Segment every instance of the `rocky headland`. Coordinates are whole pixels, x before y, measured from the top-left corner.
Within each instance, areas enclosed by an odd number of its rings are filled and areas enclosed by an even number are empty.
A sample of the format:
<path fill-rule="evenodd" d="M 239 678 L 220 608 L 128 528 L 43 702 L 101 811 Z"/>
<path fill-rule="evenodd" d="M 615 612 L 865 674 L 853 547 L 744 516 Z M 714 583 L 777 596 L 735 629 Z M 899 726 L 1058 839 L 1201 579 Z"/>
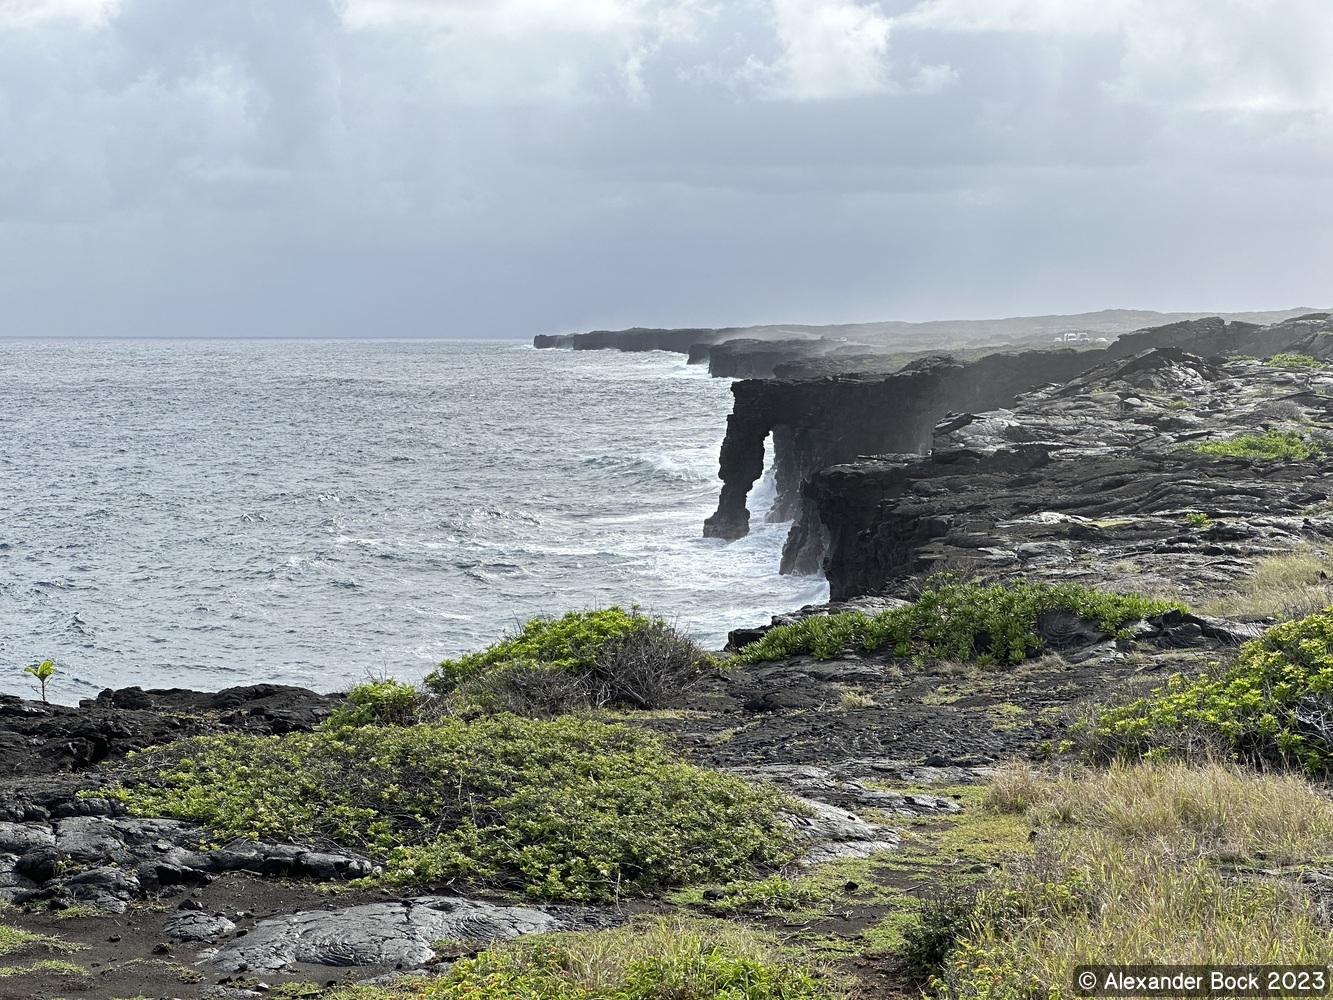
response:
<path fill-rule="evenodd" d="M 545 952 L 503 951 L 526 941 L 612 942 L 633 952 L 665 927 L 700 960 L 733 961 L 720 942 L 740 926 L 763 975 L 805 984 L 756 997 L 944 997 L 977 956 L 957 944 L 986 915 L 984 886 L 1021 884 L 1034 850 L 1058 874 L 1060 837 L 1087 820 L 1074 793 L 1108 776 L 1037 777 L 1033 762 L 1097 763 L 1085 739 L 1104 704 L 1127 704 L 1174 674 L 1195 679 L 1247 658 L 1273 626 L 1333 602 L 1333 336 L 1328 313 L 1263 325 L 1212 317 L 1140 331 L 1105 347 L 918 359 L 899 372 L 874 371 L 874 356 L 833 350 L 778 363 L 756 346 L 729 355 L 781 376 L 739 379 L 721 458 L 722 499 L 708 531 L 730 539 L 748 530 L 747 496 L 772 445 L 780 495 L 773 517 L 794 520 L 784 568 L 828 575 L 833 602 L 738 626 L 727 649 L 707 657 L 664 624 L 613 608 L 530 625 L 487 650 L 445 663 L 422 687 L 378 681 L 341 696 L 265 684 L 217 692 L 114 690 L 71 707 L 0 696 L 0 950 L 0 997 L 321 997 L 378 1000 L 460 996 L 497 982 L 469 969 L 541 976 Z M 1311 861 L 1296 875 L 1228 832 L 1229 885 L 1260 872 L 1314 914 L 1333 876 Z M 699 331 L 635 331 L 635 350 L 689 350 Z M 744 836 L 757 845 L 746 861 L 675 875 Z M 533 785 L 523 773 L 545 735 L 565 741 Z M 1316 695 L 1300 694 L 1300 733 L 1323 733 Z M 1058 912 L 1029 887 L 1032 927 Z M 723 989 L 710 980 L 676 997 L 704 1000 Z M 485 996 L 602 997 L 547 989 Z M 1308 932 L 1332 939 L 1327 905 Z M 715 829 L 741 799 L 752 812 Z M 638 819 L 678 797 L 687 807 Z M 649 957 L 634 975 L 671 965 Z"/>
<path fill-rule="evenodd" d="M 764 470 L 766 447 L 771 447 L 777 497 L 769 516 L 774 521 L 796 521 L 783 556 L 783 572 L 819 572 L 827 547 L 827 531 L 811 498 L 802 498 L 800 485 L 820 470 L 855 462 L 861 456 L 920 454 L 930 449 L 936 425 L 947 413 L 976 413 L 1011 406 L 1019 395 L 1044 385 L 1063 384 L 1098 365 L 1161 347 L 1175 347 L 1201 357 L 1232 355 L 1267 357 L 1283 352 L 1323 351 L 1321 333 L 1330 329 L 1329 313 L 1316 313 L 1264 327 L 1215 317 L 1152 328 L 1124 336 L 1106 348 L 1086 350 L 1051 350 L 991 354 L 969 363 L 946 357 L 927 357 L 911 363 L 900 371 L 882 374 L 839 374 L 738 381 L 731 386 L 735 400 L 720 455 L 719 476 L 723 482 L 717 511 L 704 523 L 704 535 L 735 539 L 749 532 L 748 493 Z"/>

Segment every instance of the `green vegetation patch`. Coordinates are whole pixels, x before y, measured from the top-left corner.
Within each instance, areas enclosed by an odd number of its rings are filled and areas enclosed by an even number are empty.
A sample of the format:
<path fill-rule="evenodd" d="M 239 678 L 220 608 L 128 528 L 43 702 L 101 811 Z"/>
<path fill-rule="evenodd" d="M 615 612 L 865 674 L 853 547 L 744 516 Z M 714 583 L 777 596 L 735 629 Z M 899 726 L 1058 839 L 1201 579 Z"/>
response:
<path fill-rule="evenodd" d="M 39 947 L 48 951 L 61 952 L 71 952 L 80 950 L 81 946 L 68 942 L 57 936 L 37 933 L 8 924 L 0 924 L 0 956 L 6 956 L 28 949 Z"/>
<path fill-rule="evenodd" d="M 794 834 L 778 813 L 788 801 L 776 790 L 690 764 L 672 753 L 654 733 L 569 717 L 548 721 L 502 716 L 475 721 L 345 729 L 271 736 L 232 734 L 196 738 L 136 754 L 126 764 L 122 784 L 111 792 L 139 815 L 177 817 L 203 823 L 222 836 L 331 842 L 367 852 L 384 865 L 384 878 L 401 883 L 460 881 L 515 888 L 546 898 L 598 899 L 660 887 L 733 879 L 787 862 L 795 855 Z"/>
<path fill-rule="evenodd" d="M 1265 365 L 1271 367 L 1300 367 L 1315 368 L 1324 367 L 1327 363 L 1308 355 L 1297 353 L 1279 353 L 1264 361 Z"/>
<path fill-rule="evenodd" d="M 615 606 L 605 609 L 570 612 L 557 619 L 533 618 L 516 633 L 484 649 L 444 662 L 424 680 L 428 690 L 448 697 L 454 709 L 545 715 L 610 704 L 642 709 L 664 708 L 716 663 L 702 648 L 661 619 Z"/>
<path fill-rule="evenodd" d="M 0 966 L 0 978 L 45 973 L 53 973 L 65 976 L 81 978 L 89 976 L 88 970 L 74 963 L 65 960 L 53 959 L 46 959 L 20 966 Z"/>
<path fill-rule="evenodd" d="M 928 587 L 914 603 L 870 616 L 857 612 L 808 617 L 792 624 L 773 628 L 758 642 L 744 648 L 737 657 L 743 662 L 778 660 L 802 654 L 828 660 L 849 649 L 877 650 L 884 647 L 899 656 L 912 655 L 992 663 L 1021 661 L 1044 644 L 1034 630 L 1038 616 L 1050 610 L 1064 610 L 1097 622 L 1109 633 L 1118 634 L 1128 623 L 1174 609 L 1185 610 L 1181 603 L 1105 593 L 1071 583 L 1054 584 L 1021 582 L 1006 584 L 944 584 Z"/>
<path fill-rule="evenodd" d="M 1315 774 L 1328 774 L 1333 761 L 1333 612 L 1332 607 L 1299 620 L 1281 623 L 1242 647 L 1234 664 L 1192 680 L 1176 674 L 1149 695 L 1108 708 L 1080 725 L 1086 752 L 1095 759 L 1167 756 L 1199 745 L 1226 747 L 1240 759 L 1300 766 Z"/>
<path fill-rule="evenodd" d="M 728 916 L 738 914 L 772 914 L 782 911 L 795 911 L 809 906 L 821 897 L 807 879 L 795 882 L 780 874 L 775 874 L 763 879 L 734 881 L 721 886 L 695 887 L 683 890 L 675 895 L 674 902 L 695 906 L 715 916 Z"/>
<path fill-rule="evenodd" d="M 423 694 L 411 684 L 389 678 L 358 684 L 348 692 L 343 702 L 322 725 L 327 729 L 336 730 L 369 725 L 407 725 L 416 723 L 418 710 L 423 702 Z"/>
<path fill-rule="evenodd" d="M 1246 433 L 1230 439 L 1205 441 L 1186 446 L 1208 456 L 1305 460 L 1323 452 L 1322 442 L 1307 439 L 1295 431 L 1268 430 L 1263 434 Z"/>
<path fill-rule="evenodd" d="M 840 1000 L 846 995 L 838 979 L 783 950 L 763 932 L 719 921 L 657 920 L 640 920 L 612 930 L 541 935 L 504 944 L 457 962 L 445 976 L 407 978 L 386 986 L 354 985 L 325 991 L 312 983 L 277 987 L 275 997 L 321 997 L 325 1000 L 612 1000 Z"/>

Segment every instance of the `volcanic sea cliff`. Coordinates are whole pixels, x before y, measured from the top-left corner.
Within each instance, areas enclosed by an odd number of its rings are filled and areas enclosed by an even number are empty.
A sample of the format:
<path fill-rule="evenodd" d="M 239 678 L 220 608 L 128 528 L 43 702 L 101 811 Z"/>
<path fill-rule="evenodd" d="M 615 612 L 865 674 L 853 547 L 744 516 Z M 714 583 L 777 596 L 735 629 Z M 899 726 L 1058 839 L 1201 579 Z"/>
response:
<path fill-rule="evenodd" d="M 74 708 L 0 696 L 0 922 L 24 934 L 15 973 L 0 977 L 0 997 L 63 996 L 261 997 L 283 983 L 305 983 L 299 996 L 336 995 L 350 981 L 383 983 L 412 969 L 436 976 L 495 942 L 566 929 L 603 933 L 651 916 L 680 922 L 719 913 L 816 954 L 860 996 L 911 996 L 924 982 L 898 930 L 921 909 L 923 895 L 960 872 L 981 879 L 1003 864 L 989 837 L 1023 848 L 1045 836 L 1020 815 L 1010 829 L 985 810 L 982 789 L 1007 759 L 1045 760 L 1057 752 L 1088 705 L 1149 688 L 1172 670 L 1193 677 L 1265 632 L 1281 614 L 1236 600 L 1263 561 L 1298 555 L 1320 565 L 1333 528 L 1333 322 L 1321 312 L 1266 325 L 1207 317 L 1139 331 L 1100 347 L 921 358 L 895 371 L 878 371 L 862 346 L 808 336 L 786 344 L 737 342 L 718 331 L 629 331 L 595 346 L 691 353 L 742 374 L 720 457 L 721 499 L 705 533 L 729 540 L 748 531 L 747 497 L 772 447 L 779 495 L 772 517 L 793 522 L 782 568 L 827 575 L 832 604 L 802 608 L 768 622 L 736 622 L 728 670 L 707 669 L 670 696 L 619 705 L 599 694 L 562 719 L 629 727 L 701 769 L 782 790 L 796 849 L 779 878 L 814 895 L 780 903 L 752 892 L 769 877 L 573 899 L 485 879 L 430 878 L 386 884 L 384 845 L 325 837 L 220 835 L 184 815 L 144 815 L 123 792 L 127 753 L 205 735 L 267 748 L 306 733 L 340 749 L 380 726 L 428 725 L 450 732 L 521 725 L 478 700 L 450 716 L 445 698 L 389 685 L 360 701 L 267 684 L 216 692 L 111 690 Z M 1033 617 L 1028 644 L 1011 660 L 978 631 L 971 661 L 839 641 L 824 649 L 762 650 L 792 624 L 819 628 L 910 607 L 945 578 L 990 595 L 1025 582 L 1145 596 L 1114 622 L 1052 606 Z M 1326 573 L 1315 567 L 1303 593 L 1327 598 Z M 66 965 L 33 961 L 41 948 L 68 948 Z M 505 669 L 531 670 L 527 649 Z M 555 340 L 545 346 L 590 347 L 595 341 Z M 355 993 L 388 999 L 426 992 Z"/>

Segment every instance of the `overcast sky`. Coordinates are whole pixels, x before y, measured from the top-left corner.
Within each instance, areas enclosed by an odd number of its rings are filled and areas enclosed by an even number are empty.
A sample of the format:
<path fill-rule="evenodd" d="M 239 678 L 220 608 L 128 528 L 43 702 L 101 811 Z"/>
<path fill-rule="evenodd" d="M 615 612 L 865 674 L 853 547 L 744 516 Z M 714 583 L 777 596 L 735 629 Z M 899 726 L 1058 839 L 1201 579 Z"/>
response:
<path fill-rule="evenodd" d="M 308 0 L 0 0 L 0 335 L 518 336 L 601 327 L 984 317 L 1124 307 L 1219 310 L 1328 305 L 1333 297 L 1333 7 L 1330 0 Z"/>

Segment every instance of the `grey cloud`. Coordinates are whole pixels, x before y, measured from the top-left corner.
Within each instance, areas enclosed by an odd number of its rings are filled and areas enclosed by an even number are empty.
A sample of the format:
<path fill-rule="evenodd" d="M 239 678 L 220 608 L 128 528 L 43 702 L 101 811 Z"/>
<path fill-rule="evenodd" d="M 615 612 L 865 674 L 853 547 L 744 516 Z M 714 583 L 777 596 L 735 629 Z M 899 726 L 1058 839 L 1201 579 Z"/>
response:
<path fill-rule="evenodd" d="M 1333 27 L 1333 12 L 1311 0 L 1084 5 L 1061 0 L 750 0 L 710 5 L 682 0 L 495 0 L 291 0 L 274 6 L 227 0 L 202 5 L 158 0 L 0 0 L 0 334 L 518 335 L 605 325 L 926 318 L 1124 306 L 1251 309 L 1327 301 L 1333 71 L 1316 41 Z"/>

